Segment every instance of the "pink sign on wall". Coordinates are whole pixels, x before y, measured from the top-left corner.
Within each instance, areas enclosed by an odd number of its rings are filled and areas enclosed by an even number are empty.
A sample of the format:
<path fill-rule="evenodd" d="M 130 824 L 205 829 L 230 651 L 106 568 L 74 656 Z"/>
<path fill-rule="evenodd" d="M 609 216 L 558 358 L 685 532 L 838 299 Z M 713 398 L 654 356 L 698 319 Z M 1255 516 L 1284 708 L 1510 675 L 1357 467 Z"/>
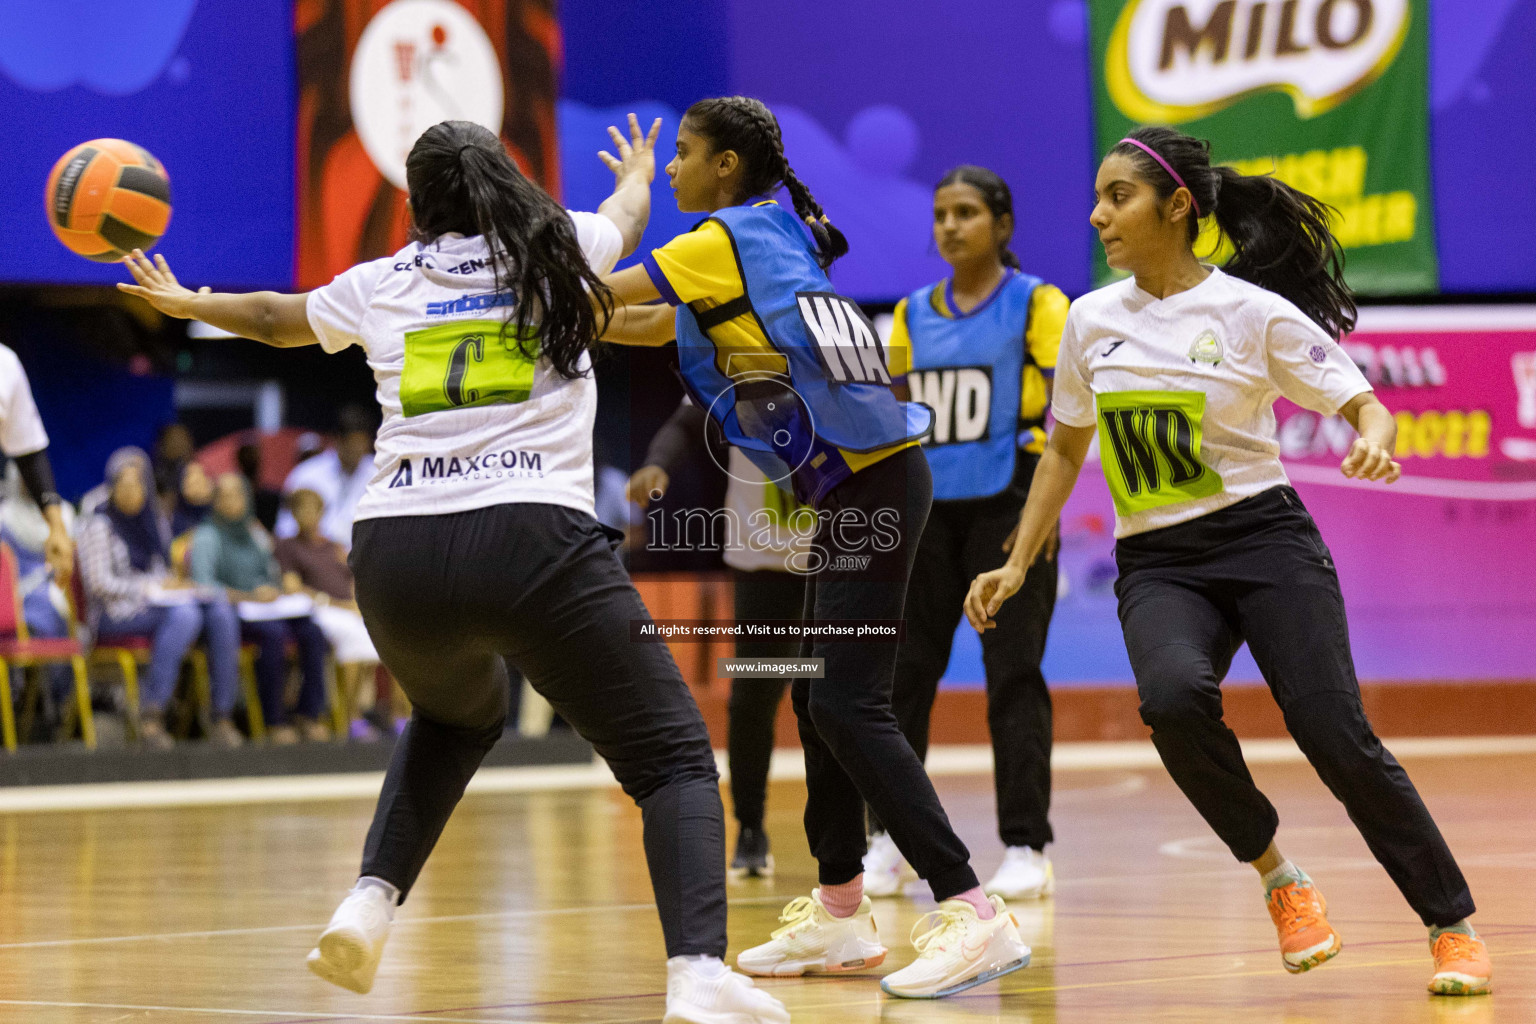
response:
<path fill-rule="evenodd" d="M 1391 486 L 1345 479 L 1338 469 L 1356 434 L 1341 418 L 1323 418 L 1282 400 L 1275 409 L 1285 468 L 1333 552 L 1346 602 L 1358 674 L 1364 681 L 1536 679 L 1536 306 L 1480 307 L 1367 308 L 1346 346 L 1399 424 L 1397 449 L 1404 476 Z M 1052 685 L 1132 682 L 1113 597 L 1113 507 L 1096 456 L 1084 470 L 1064 514 L 1061 568 L 1067 582 L 1053 620 L 1045 670 Z M 947 679 L 964 686 L 983 680 L 978 646 L 962 625 Z M 1257 668 L 1244 650 L 1234 662 L 1229 680 L 1258 681 Z"/>

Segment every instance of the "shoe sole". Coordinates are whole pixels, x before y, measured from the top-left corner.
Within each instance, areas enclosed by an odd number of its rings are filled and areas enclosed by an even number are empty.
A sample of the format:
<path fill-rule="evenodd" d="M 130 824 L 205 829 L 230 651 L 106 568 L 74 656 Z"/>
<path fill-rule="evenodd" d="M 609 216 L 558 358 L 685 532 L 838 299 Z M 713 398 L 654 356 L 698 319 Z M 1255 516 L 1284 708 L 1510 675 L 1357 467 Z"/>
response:
<path fill-rule="evenodd" d="M 746 1011 L 711 1011 L 690 1005 L 683 1009 L 669 1009 L 662 1019 L 662 1024 L 762 1024 L 769 1021 L 782 1021 L 787 1024 L 790 1018 L 787 1014 L 771 1017 Z"/>
<path fill-rule="evenodd" d="M 1342 950 L 1342 942 L 1338 935 L 1334 932 L 1331 946 L 1309 957 L 1300 963 L 1294 964 L 1285 958 L 1282 952 L 1282 964 L 1289 973 L 1296 974 L 1303 973 L 1317 967 L 1338 955 Z"/>
<path fill-rule="evenodd" d="M 1452 996 L 1477 996 L 1491 993 L 1491 978 L 1482 978 L 1456 973 L 1434 975 L 1427 989 L 1433 994 Z"/>
<path fill-rule="evenodd" d="M 739 970 L 751 976 L 775 978 L 804 976 L 808 974 L 823 974 L 846 973 L 868 970 L 880 966 L 888 954 L 888 949 L 883 949 L 877 954 L 856 960 L 845 961 L 836 966 L 827 966 L 822 962 L 804 962 L 794 961 L 778 965 L 772 969 L 758 969 L 745 965 L 738 959 L 736 965 Z"/>
<path fill-rule="evenodd" d="M 1010 964 L 989 970 L 967 980 L 929 994 L 909 994 L 893 991 L 884 979 L 881 983 L 881 990 L 894 997 L 906 999 L 940 999 L 960 993 L 987 983 L 1027 967 L 1031 961 L 1032 954 L 1026 954 L 1023 958 Z"/>
<path fill-rule="evenodd" d="M 322 935 L 317 947 L 318 956 L 311 955 L 307 962 L 311 972 L 330 983 L 360 994 L 366 994 L 372 989 L 372 977 L 365 982 L 355 976 L 357 971 L 365 965 L 368 951 L 365 944 L 356 936 L 342 932 Z"/>

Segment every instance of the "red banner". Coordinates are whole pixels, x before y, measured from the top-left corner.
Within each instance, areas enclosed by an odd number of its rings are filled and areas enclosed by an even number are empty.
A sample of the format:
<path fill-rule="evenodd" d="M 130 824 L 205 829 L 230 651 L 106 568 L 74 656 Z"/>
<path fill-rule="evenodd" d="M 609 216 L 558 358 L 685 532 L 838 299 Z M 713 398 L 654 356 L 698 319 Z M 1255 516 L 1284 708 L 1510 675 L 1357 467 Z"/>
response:
<path fill-rule="evenodd" d="M 300 91 L 297 124 L 298 180 L 296 270 L 297 287 L 313 289 L 354 264 L 396 252 L 408 239 L 403 159 L 420 133 L 441 120 L 473 120 L 497 131 L 525 174 L 558 196 L 559 180 L 555 120 L 561 41 L 553 0 L 297 0 L 295 14 Z"/>

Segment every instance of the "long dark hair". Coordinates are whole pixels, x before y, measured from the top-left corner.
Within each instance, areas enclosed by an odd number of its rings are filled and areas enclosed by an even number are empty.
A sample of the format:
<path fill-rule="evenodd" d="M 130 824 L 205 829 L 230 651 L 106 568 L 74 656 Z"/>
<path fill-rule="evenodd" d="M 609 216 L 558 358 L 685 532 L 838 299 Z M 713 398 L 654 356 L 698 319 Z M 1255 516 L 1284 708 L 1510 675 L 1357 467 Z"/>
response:
<path fill-rule="evenodd" d="M 1013 202 L 1010 188 L 1001 177 L 989 169 L 975 165 L 960 165 L 946 172 L 935 187 L 935 191 L 956 184 L 970 185 L 979 192 L 995 221 L 1006 215 L 1012 219 L 1014 215 Z M 1017 270 L 1022 270 L 1020 262 L 1009 246 L 1011 235 L 1000 246 L 998 257 L 1004 266 Z"/>
<path fill-rule="evenodd" d="M 1336 338 L 1353 330 L 1357 316 L 1356 302 L 1343 276 L 1344 252 L 1329 228 L 1329 217 L 1336 211 L 1321 201 L 1269 175 L 1245 175 L 1231 168 L 1210 163 L 1210 144 L 1167 127 L 1151 126 L 1135 129 L 1129 137 L 1150 148 L 1173 168 L 1193 196 L 1199 217 L 1213 215 L 1234 249 L 1224 269 L 1229 274 L 1276 293 L 1289 300 L 1330 335 Z M 1122 141 L 1110 153 L 1129 157 L 1162 199 L 1171 196 L 1179 186 L 1170 174 L 1142 149 Z M 1199 233 L 1198 217 L 1187 220 L 1191 245 Z"/>
<path fill-rule="evenodd" d="M 682 122 L 688 130 L 708 140 L 716 152 L 731 150 L 737 153 L 743 169 L 741 199 L 771 195 L 781 183 L 790 196 L 795 212 L 808 226 L 816 243 L 818 264 L 825 269 L 850 250 L 846 238 L 826 217 L 824 210 L 790 166 L 785 155 L 780 127 L 772 112 L 758 99 L 741 96 L 702 99 L 688 108 Z"/>
<path fill-rule="evenodd" d="M 519 171 L 494 133 L 471 121 L 444 121 L 426 130 L 414 145 L 405 164 L 415 234 L 425 242 L 452 231 L 466 236 L 482 236 L 490 251 L 497 293 L 511 291 L 516 298 L 515 317 L 502 324 L 503 340 L 514 322 L 520 351 L 531 359 L 543 355 L 564 379 L 581 377 L 580 358 L 604 331 L 613 308 L 613 295 L 588 265 L 577 240 L 574 226 L 563 208 Z"/>

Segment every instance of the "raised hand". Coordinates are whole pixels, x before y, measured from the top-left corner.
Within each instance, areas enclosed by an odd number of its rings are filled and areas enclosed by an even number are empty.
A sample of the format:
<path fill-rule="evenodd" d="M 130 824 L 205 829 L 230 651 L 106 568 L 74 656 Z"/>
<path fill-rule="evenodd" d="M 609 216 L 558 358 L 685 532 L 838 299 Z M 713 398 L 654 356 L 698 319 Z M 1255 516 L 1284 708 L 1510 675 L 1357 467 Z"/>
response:
<path fill-rule="evenodd" d="M 210 289 L 205 287 L 195 292 L 179 284 L 163 255 L 156 254 L 152 261 L 138 248 L 123 260 L 137 284 L 117 283 L 118 290 L 143 298 L 159 311 L 169 316 L 186 319 L 193 316 L 190 310 L 191 302 L 196 295 L 209 293 Z"/>
<path fill-rule="evenodd" d="M 609 126 L 608 131 L 618 153 L 617 157 L 606 151 L 600 151 L 599 157 L 620 182 L 631 176 L 638 176 L 648 185 L 654 180 L 655 172 L 654 150 L 662 123 L 660 117 L 654 121 L 648 133 L 642 134 L 637 116 L 632 113 L 628 115 L 629 136 L 627 140 L 617 127 Z"/>

